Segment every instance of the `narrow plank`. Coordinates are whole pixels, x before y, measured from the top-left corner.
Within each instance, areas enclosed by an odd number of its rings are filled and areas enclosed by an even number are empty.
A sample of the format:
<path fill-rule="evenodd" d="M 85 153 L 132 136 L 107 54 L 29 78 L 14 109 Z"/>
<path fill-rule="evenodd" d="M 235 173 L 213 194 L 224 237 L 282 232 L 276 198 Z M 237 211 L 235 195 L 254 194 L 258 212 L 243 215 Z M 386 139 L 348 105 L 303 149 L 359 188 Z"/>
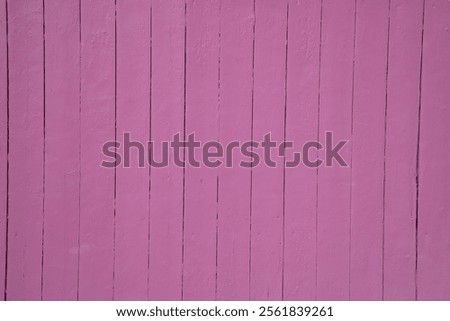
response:
<path fill-rule="evenodd" d="M 296 0 L 290 0 L 289 5 L 287 88 L 286 132 L 286 140 L 293 143 L 295 152 L 301 152 L 301 148 L 304 143 L 317 140 L 318 110 L 319 49 L 320 41 L 320 1 Z M 287 166 L 285 180 L 285 232 L 284 255 L 284 300 L 313 300 L 316 295 L 316 264 L 316 207 L 317 197 L 316 193 L 317 177 L 316 169 L 308 168 L 301 164 L 295 167 Z M 288 152 L 285 159 L 289 162 L 294 160 L 292 151 Z"/>
<path fill-rule="evenodd" d="M 81 149 L 80 216 L 80 252 L 79 275 L 79 300 L 111 300 L 113 292 L 113 234 L 114 212 L 114 170 L 100 167 L 103 157 L 99 151 L 105 142 L 114 140 L 115 126 L 114 94 L 115 88 L 114 73 L 115 69 L 114 46 L 114 27 L 115 11 L 114 0 L 103 1 L 89 0 L 81 0 Z"/>
<path fill-rule="evenodd" d="M 271 133 L 272 140 L 280 144 L 284 137 L 286 47 L 287 1 L 256 1 L 256 9 L 254 91 L 253 139 L 260 142 L 267 133 Z M 262 163 L 253 169 L 252 183 L 251 244 L 251 263 L 250 298 L 254 300 L 282 300 L 282 263 L 283 219 L 283 166 L 279 159 L 275 158 L 276 150 L 272 149 L 272 159 L 277 161 L 276 168 L 271 168 Z"/>
<path fill-rule="evenodd" d="M 224 146 L 233 141 L 243 142 L 251 140 L 252 84 L 253 39 L 253 0 L 239 1 L 227 0 L 221 2 L 220 13 L 220 75 L 219 138 L 220 143 Z M 250 191 L 250 169 L 239 167 L 240 160 L 246 160 L 235 151 L 232 166 L 228 169 L 224 163 L 219 169 L 218 228 L 217 286 L 217 300 L 249 300 L 249 286 Z"/>
<path fill-rule="evenodd" d="M 184 119 L 184 45 L 185 23 L 185 0 L 158 0 L 152 2 L 152 38 L 151 103 L 152 116 L 151 121 L 151 139 L 154 143 L 154 157 L 157 162 L 162 161 L 162 154 L 161 145 L 163 141 L 171 141 L 176 133 L 183 133 Z M 171 159 L 170 166 L 162 168 L 151 167 L 150 232 L 149 300 L 181 300 L 182 249 L 183 179 L 183 169 L 174 165 Z"/>
<path fill-rule="evenodd" d="M 186 77 L 186 136 L 194 132 L 196 140 L 204 143 L 210 140 L 218 140 L 218 69 L 219 53 L 218 49 L 219 29 L 219 1 L 201 1 L 187 0 L 187 37 L 186 52 L 187 56 Z M 198 168 L 188 165 L 185 171 L 184 245 L 183 284 L 183 300 L 209 300 L 215 297 L 216 285 L 216 236 L 217 214 L 217 169 L 202 167 Z M 200 153 L 196 153 L 196 159 L 200 160 Z"/>
<path fill-rule="evenodd" d="M 4 295 L 5 291 L 6 254 L 7 210 L 7 157 L 8 131 L 7 127 L 8 119 L 7 113 L 8 105 L 7 98 L 8 94 L 7 47 L 7 31 L 6 8 L 6 0 L 2 0 L 0 3 L 0 93 L 0 163 L 0 300 L 6 299 Z"/>
<path fill-rule="evenodd" d="M 326 131 L 332 131 L 335 140 L 347 140 L 351 138 L 352 114 L 352 80 L 355 1 L 351 0 L 341 1 L 334 1 L 328 0 L 323 2 L 322 15 L 320 79 L 319 133 L 320 141 L 324 145 Z M 340 168 L 335 162 L 332 167 L 320 167 L 318 173 L 318 191 L 317 236 L 318 240 L 317 249 L 317 300 L 342 300 L 349 299 L 350 219 L 350 197 L 351 173 L 350 168 Z M 351 147 L 347 145 L 340 153 L 349 165 Z M 319 153 L 323 160 L 324 153 Z"/>
<path fill-rule="evenodd" d="M 384 169 L 385 115 L 386 105 L 386 84 L 389 17 L 389 0 L 380 1 L 357 1 L 354 85 L 352 156 L 352 193 L 351 216 L 350 291 L 350 299 L 367 300 L 378 300 L 382 299 L 383 248 L 384 198 L 383 187 Z"/>
<path fill-rule="evenodd" d="M 43 12 L 42 1 L 34 0 L 32 1 L 8 1 L 8 35 L 9 57 L 9 199 L 9 208 L 8 245 L 6 299 L 11 300 L 39 300 L 41 296 L 41 263 L 42 241 L 43 187 L 43 151 L 44 137 L 43 133 L 44 115 L 43 37 Z"/>
<path fill-rule="evenodd" d="M 122 143 L 124 133 L 130 133 L 132 141 L 138 141 L 145 144 L 149 139 L 150 105 L 150 2 L 145 0 L 118 0 L 117 5 L 117 138 Z M 147 300 L 148 285 L 148 228 L 149 206 L 149 171 L 147 166 L 139 168 L 136 148 L 130 149 L 131 159 L 130 168 L 124 168 L 123 163 L 116 171 L 116 204 L 115 241 L 114 300 Z M 121 151 L 125 150 L 122 145 Z"/>
<path fill-rule="evenodd" d="M 45 195 L 43 269 L 43 300 L 73 300 L 77 299 L 79 240 L 79 188 L 80 116 L 80 40 L 79 1 L 75 0 L 66 1 L 46 0 L 45 5 L 45 156 Z"/>
<path fill-rule="evenodd" d="M 391 4 L 390 24 L 389 67 L 387 93 L 386 147 L 385 198 L 384 252 L 384 300 L 415 300 L 415 278 L 416 200 L 416 167 L 417 131 L 419 99 L 418 89 L 420 73 L 421 39 L 422 29 L 422 6 L 423 0 L 393 0 Z"/>
<path fill-rule="evenodd" d="M 450 249 L 450 241 L 448 234 L 450 227 L 450 201 L 448 196 L 450 192 L 450 173 L 448 169 L 448 161 L 450 157 L 450 133 L 448 129 L 448 121 L 450 117 L 450 94 L 448 87 L 450 80 L 449 66 L 450 46 L 450 2 L 442 0 L 431 0 L 425 2 L 425 18 L 423 48 L 423 67 L 422 74 L 419 155 L 419 174 L 418 183 L 419 189 L 418 212 L 417 299 L 422 300 L 450 300 L 450 258 L 448 254 Z"/>

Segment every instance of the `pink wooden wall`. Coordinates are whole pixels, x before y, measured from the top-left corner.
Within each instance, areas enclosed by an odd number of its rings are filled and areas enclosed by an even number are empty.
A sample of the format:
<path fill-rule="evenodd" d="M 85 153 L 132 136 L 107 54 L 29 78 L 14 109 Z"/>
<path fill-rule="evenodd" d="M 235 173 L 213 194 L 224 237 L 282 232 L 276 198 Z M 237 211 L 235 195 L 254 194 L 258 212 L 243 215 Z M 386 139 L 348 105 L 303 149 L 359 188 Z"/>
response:
<path fill-rule="evenodd" d="M 315 300 L 450 300 L 450 2 L 446 0 L 35 0 L 0 0 L 0 298 L 8 300 Z M 299 143 L 324 138 L 325 130 L 351 142 L 342 152 L 352 166 L 313 169 L 302 167 L 208 168 L 101 168 L 101 144 L 130 131 L 134 140 L 162 142 L 177 133 L 196 133 L 198 139 L 223 141 L 257 139 L 269 131 L 277 141 L 285 139 Z"/>

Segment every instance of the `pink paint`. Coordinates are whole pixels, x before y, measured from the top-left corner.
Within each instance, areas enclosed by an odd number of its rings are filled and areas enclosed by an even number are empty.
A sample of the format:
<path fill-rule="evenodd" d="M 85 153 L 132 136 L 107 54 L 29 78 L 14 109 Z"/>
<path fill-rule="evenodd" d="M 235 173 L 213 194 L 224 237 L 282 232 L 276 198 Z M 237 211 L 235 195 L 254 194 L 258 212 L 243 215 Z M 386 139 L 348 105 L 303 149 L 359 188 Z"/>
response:
<path fill-rule="evenodd" d="M 422 18 L 423 9 L 421 0 L 415 1 L 395 1 L 391 2 L 389 57 L 389 72 L 387 92 L 388 106 L 396 106 L 388 109 L 386 117 L 386 139 L 385 210 L 384 273 L 384 299 L 389 300 L 411 300 L 415 299 L 416 207 L 416 167 L 417 137 L 419 110 L 419 94 L 422 26 L 419 22 Z"/>
<path fill-rule="evenodd" d="M 389 12 L 389 0 L 384 1 L 358 2 L 356 10 L 356 23 L 354 77 L 353 84 L 354 91 L 353 98 L 352 177 L 351 199 L 350 260 L 350 299 L 371 300 L 382 300 L 383 249 L 384 199 L 384 161 L 386 97 L 387 50 L 388 46 Z"/>
<path fill-rule="evenodd" d="M 252 103 L 252 64 L 253 42 L 253 0 L 240 1 L 239 10 L 235 8 L 236 2 L 233 0 L 221 1 L 220 8 L 220 75 L 219 130 L 218 135 L 220 143 L 227 144 L 232 141 L 245 141 L 251 139 Z M 217 234 L 217 300 L 248 300 L 249 294 L 250 213 L 250 170 L 242 168 L 226 168 L 220 167 L 218 175 L 218 187 L 217 212 L 218 219 Z M 242 158 L 236 157 L 234 165 L 237 165 Z"/>
<path fill-rule="evenodd" d="M 6 235 L 7 183 L 7 103 L 7 72 L 6 19 L 6 11 L 1 9 L 0 14 L 0 72 L 0 88 L 1 92 L 0 107 L 0 187 L 0 241 L 0 267 L 0 275 L 5 276 L 6 260 Z M 0 298 L 2 293 L 5 293 L 5 282 L 0 282 Z M 0 2 L 1 7 L 5 7 L 5 1 Z"/>
<path fill-rule="evenodd" d="M 157 145 L 162 141 L 171 140 L 174 133 L 183 133 L 184 127 L 184 59 L 185 13 L 184 1 L 176 0 L 172 1 L 160 0 L 152 2 L 152 23 L 151 34 L 152 48 L 151 79 L 152 90 L 151 95 L 152 124 L 151 129 L 151 138 Z M 148 272 L 149 282 L 148 294 L 150 300 L 180 300 L 182 296 L 182 281 L 183 201 L 183 169 L 172 165 L 167 168 L 152 168 L 151 172 L 149 253 L 150 263 Z M 159 147 L 155 152 L 155 160 L 161 160 L 161 151 Z"/>
<path fill-rule="evenodd" d="M 323 142 L 325 130 L 331 131 L 340 139 L 352 136 L 352 108 L 354 27 L 355 1 L 324 1 L 322 9 L 320 59 L 319 109 L 318 114 L 319 120 L 318 135 Z M 350 245 L 351 223 L 351 168 L 341 168 L 337 171 L 333 168 L 320 168 L 318 172 L 317 229 L 317 250 L 316 277 L 317 283 L 316 298 L 320 300 L 348 300 L 350 296 Z M 351 144 L 343 154 L 346 159 L 351 159 Z"/>
<path fill-rule="evenodd" d="M 79 2 L 74 0 L 63 3 L 59 1 L 51 0 L 45 2 L 45 161 L 45 173 L 43 251 L 43 286 L 42 291 L 44 300 L 77 300 L 78 292 L 79 233 L 80 203 L 80 165 L 79 161 L 80 131 L 80 38 Z"/>
<path fill-rule="evenodd" d="M 448 122 L 450 115 L 450 93 L 447 89 L 450 78 L 448 63 L 448 57 L 450 53 L 450 22 L 448 18 L 450 14 L 450 3 L 445 1 L 426 1 L 424 16 L 423 54 L 422 75 L 420 102 L 421 106 L 420 117 L 421 121 L 419 147 L 419 170 L 418 174 L 419 190 L 418 197 L 419 229 L 417 247 L 418 254 L 417 277 L 417 299 L 426 300 L 448 300 L 450 296 L 450 285 L 447 281 L 450 274 L 450 257 L 447 253 L 450 246 L 450 239 L 447 232 L 450 226 L 450 219 L 449 212 L 450 202 L 448 197 L 450 190 L 450 172 L 448 168 L 448 160 L 450 156 Z"/>
<path fill-rule="evenodd" d="M 194 133 L 199 141 L 218 140 L 218 96 L 219 26 L 219 1 L 200 1 L 188 0 L 186 10 L 187 35 L 186 52 L 186 134 Z M 184 191 L 183 260 L 182 298 L 186 300 L 201 300 L 214 299 L 216 291 L 216 246 L 217 206 L 217 181 L 218 173 L 217 169 L 199 168 L 193 168 L 188 165 L 185 171 Z"/>
<path fill-rule="evenodd" d="M 287 72 L 286 137 L 287 141 L 293 141 L 295 145 L 300 145 L 307 141 L 313 141 L 317 139 L 318 125 L 318 106 L 320 27 L 320 17 L 321 7 L 319 1 L 289 1 L 289 10 Z M 284 275 L 283 281 L 284 291 L 284 300 L 308 300 L 316 297 L 316 245 L 317 189 L 317 170 L 303 167 L 286 168 L 285 187 Z M 286 159 L 293 159 L 291 152 Z"/>
<path fill-rule="evenodd" d="M 114 170 L 98 171 L 98 164 L 102 162 L 101 156 L 98 152 L 98 147 L 106 141 L 113 139 L 115 127 L 114 98 L 115 83 L 114 78 L 115 67 L 114 58 L 114 24 L 115 12 L 114 1 L 100 1 L 90 0 L 81 2 L 81 112 L 80 116 L 81 128 L 81 155 L 80 209 L 79 288 L 79 300 L 92 300 L 113 298 L 114 228 Z"/>
<path fill-rule="evenodd" d="M 284 136 L 284 114 L 286 101 L 285 92 L 287 1 L 261 1 L 256 3 L 255 13 L 256 17 L 255 40 L 254 75 L 253 140 L 261 141 L 264 135 L 270 131 L 273 140 L 282 141 Z M 282 253 L 283 231 L 283 167 L 269 168 L 262 164 L 253 169 L 252 182 L 251 236 L 250 271 L 250 300 L 282 300 Z"/>
<path fill-rule="evenodd" d="M 8 39 L 9 71 L 8 75 L 9 93 L 9 152 L 8 159 L 9 165 L 8 178 L 8 234 L 7 265 L 6 296 L 12 300 L 40 300 L 42 296 L 41 279 L 42 267 L 43 189 L 44 153 L 43 144 L 44 106 L 43 23 L 43 10 L 41 1 L 30 1 L 24 2 L 16 1 L 8 4 Z M 51 121 L 47 120 L 48 130 L 51 126 Z M 47 189 L 52 189 L 49 182 Z M 57 193 L 49 195 L 57 197 Z"/>
<path fill-rule="evenodd" d="M 145 142 L 149 140 L 150 108 L 150 5 L 148 1 L 135 1 L 119 0 L 117 4 L 117 92 L 116 108 L 117 114 L 117 137 L 122 137 L 125 132 L 133 133 L 131 139 Z M 115 216 L 114 263 L 114 300 L 147 300 L 148 264 L 149 243 L 148 238 L 149 203 L 149 184 L 150 180 L 148 168 L 137 168 L 137 160 L 134 167 L 127 169 L 119 166 L 116 170 Z"/>
<path fill-rule="evenodd" d="M 450 300 L 450 212 L 449 130 L 450 2 L 443 0 L 322 0 L 211 0 L 69 0 L 0 0 L 0 298 L 8 300 L 409 300 Z M 235 157 L 232 168 L 191 167 L 137 168 L 136 148 L 131 151 L 133 168 L 102 169 L 102 144 L 129 131 L 132 140 L 160 142 L 195 132 L 198 141 L 217 140 L 224 145 L 232 141 L 261 140 L 268 131 L 278 143 L 285 139 L 298 146 L 317 138 L 324 143 L 325 131 L 332 131 L 336 140 L 351 141 L 341 152 L 349 167 L 294 168 L 259 166 L 249 169 L 235 166 L 245 157 Z M 160 161 L 162 153 L 157 147 L 153 158 Z M 293 159 L 291 150 L 285 160 Z"/>

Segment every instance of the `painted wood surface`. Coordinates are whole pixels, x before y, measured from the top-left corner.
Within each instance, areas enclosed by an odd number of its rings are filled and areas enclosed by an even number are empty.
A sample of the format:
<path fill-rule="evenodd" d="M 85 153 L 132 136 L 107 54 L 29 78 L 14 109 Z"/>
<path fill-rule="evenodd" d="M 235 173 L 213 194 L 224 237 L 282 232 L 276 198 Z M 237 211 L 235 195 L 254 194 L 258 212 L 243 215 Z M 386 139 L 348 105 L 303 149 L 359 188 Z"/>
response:
<path fill-rule="evenodd" d="M 148 141 L 150 130 L 150 5 L 148 1 L 136 1 L 118 0 L 116 6 L 116 137 L 122 137 L 125 132 L 132 133 L 131 140 Z M 148 168 L 137 168 L 137 157 L 133 155 L 134 166 L 127 168 L 121 166 L 116 169 L 115 190 L 114 237 L 114 262 L 113 266 L 114 278 L 114 300 L 145 300 L 147 296 L 149 243 L 148 239 L 149 205 L 149 184 L 150 180 Z"/>
<path fill-rule="evenodd" d="M 352 127 L 354 58 L 356 2 L 351 0 L 346 1 L 324 1 L 321 8 L 320 57 L 319 66 L 318 133 L 319 141 L 323 141 L 325 135 L 324 130 L 332 131 L 336 137 L 351 137 L 351 148 L 346 149 L 345 156 L 352 165 L 351 153 L 353 146 Z M 316 263 L 317 293 L 316 298 L 320 300 L 346 300 L 350 298 L 350 286 L 351 224 L 352 168 L 337 171 L 332 168 L 319 168 L 318 173 L 316 226 L 317 232 L 317 259 Z"/>
<path fill-rule="evenodd" d="M 44 64 L 43 23 L 44 11 L 41 1 L 20 2 L 7 3 L 7 83 L 7 167 L 7 207 L 6 224 L 7 236 L 5 258 L 5 292 L 11 300 L 17 299 L 38 300 L 43 297 L 42 277 L 45 273 L 43 266 L 44 255 L 43 250 L 44 204 L 45 200 L 44 187 L 45 154 L 44 143 L 44 115 L 46 111 L 44 100 Z M 60 272 L 65 268 L 66 262 L 62 262 Z M 47 189 L 52 189 L 49 182 Z"/>
<path fill-rule="evenodd" d="M 6 258 L 7 254 L 6 253 L 7 243 L 6 239 L 7 213 L 7 196 L 8 174 L 8 161 L 7 157 L 8 149 L 8 130 L 7 126 L 8 120 L 8 113 L 7 109 L 8 101 L 8 71 L 7 62 L 8 58 L 7 53 L 7 33 L 6 10 L 0 10 L 0 44 L 0 86 L 1 90 L 0 109 L 0 174 L 0 204 L 1 208 L 0 223 L 0 237 L 2 241 L 0 241 L 0 274 L 4 276 L 3 282 L 0 282 L 0 293 L 5 293 Z M 6 1 L 1 1 L 1 7 L 6 9 Z"/>
<path fill-rule="evenodd" d="M 186 21 L 184 0 L 170 1 L 161 0 L 152 2 L 151 15 L 151 114 L 152 125 L 150 129 L 152 141 L 157 145 L 164 141 L 169 141 L 175 133 L 184 134 L 185 69 L 185 29 Z M 183 227 L 184 195 L 184 177 L 182 168 L 172 165 L 166 168 L 152 168 L 151 173 L 149 233 L 149 268 L 148 272 L 149 284 L 148 291 L 149 299 L 178 300 L 182 298 Z M 157 148 L 155 152 L 155 160 L 161 160 L 161 149 Z"/>
<path fill-rule="evenodd" d="M 443 0 L 54 0 L 0 0 L 0 298 L 8 300 L 450 300 L 450 171 L 447 167 L 450 154 L 450 59 L 450 2 Z M 199 142 L 218 141 L 224 146 L 231 142 L 261 141 L 268 132 L 276 142 L 291 141 L 296 147 L 313 140 L 325 144 L 326 132 L 332 132 L 334 141 L 349 140 L 341 154 L 349 166 L 288 167 L 294 152 L 289 149 L 275 168 L 265 165 L 238 167 L 240 161 L 248 158 L 236 153 L 230 165 L 213 168 L 191 166 L 139 167 L 138 146 L 131 147 L 131 167 L 101 168 L 103 143 L 116 140 L 124 144 L 124 133 L 130 133 L 130 140 L 157 145 L 152 156 L 156 162 L 162 159 L 161 143 L 177 134 L 184 140 L 193 132 Z M 309 159 L 325 158 L 325 148 L 311 151 Z"/>
<path fill-rule="evenodd" d="M 233 141 L 247 141 L 251 139 L 252 135 L 253 67 L 253 33 L 254 21 L 253 16 L 254 4 L 252 0 L 242 1 L 239 10 L 235 10 L 235 1 L 229 0 L 220 2 L 220 33 L 219 44 L 220 48 L 219 109 L 219 141 L 223 144 L 227 144 Z M 216 300 L 245 300 L 249 298 L 250 290 L 250 255 L 251 183 L 251 173 L 248 169 L 236 167 L 244 157 L 237 157 L 234 161 L 233 168 L 219 168 L 218 178 L 217 243 L 217 291 Z"/>
<path fill-rule="evenodd" d="M 114 1 L 103 1 L 87 0 L 81 2 L 80 20 L 82 25 L 80 32 L 81 47 L 80 128 L 80 191 L 79 238 L 78 299 L 83 300 L 112 299 L 113 295 L 114 233 L 114 171 L 98 171 L 98 165 L 102 160 L 102 156 L 98 152 L 98 146 L 109 140 L 114 139 L 115 129 L 115 38 L 114 34 L 115 8 Z"/>

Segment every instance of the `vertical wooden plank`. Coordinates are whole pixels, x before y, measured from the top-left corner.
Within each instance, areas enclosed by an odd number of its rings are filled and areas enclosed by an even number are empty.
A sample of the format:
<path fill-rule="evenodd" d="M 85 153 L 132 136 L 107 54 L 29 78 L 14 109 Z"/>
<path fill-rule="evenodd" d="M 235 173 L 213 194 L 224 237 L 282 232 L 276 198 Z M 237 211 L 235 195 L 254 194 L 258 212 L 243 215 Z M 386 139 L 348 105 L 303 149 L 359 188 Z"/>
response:
<path fill-rule="evenodd" d="M 9 58 L 9 199 L 9 208 L 8 245 L 6 299 L 11 300 L 39 300 L 41 296 L 41 264 L 42 242 L 43 191 L 44 97 L 43 52 L 43 10 L 42 1 L 8 1 L 8 36 Z"/>
<path fill-rule="evenodd" d="M 352 116 L 352 84 L 354 28 L 355 0 L 340 1 L 332 0 L 323 0 L 321 27 L 320 94 L 319 105 L 319 127 L 320 141 L 324 144 L 326 131 L 332 131 L 335 140 L 347 139 L 351 138 Z M 320 167 L 318 173 L 318 191 L 317 236 L 318 240 L 317 249 L 317 300 L 342 300 L 349 299 L 349 292 L 350 210 L 350 198 L 351 172 L 349 168 L 339 168 L 335 162 L 332 167 Z M 346 146 L 340 153 L 346 161 L 350 163 L 350 146 Z"/>
<path fill-rule="evenodd" d="M 384 199 L 384 156 L 385 128 L 387 58 L 388 42 L 389 12 L 389 0 L 380 1 L 357 1 L 354 83 L 352 158 L 352 189 L 351 218 L 350 288 L 350 299 L 367 300 L 380 300 L 382 296 Z"/>
<path fill-rule="evenodd" d="M 279 143 L 284 139 L 284 132 L 285 92 L 287 1 L 256 1 L 256 8 L 254 94 L 253 135 L 253 139 L 260 142 L 267 133 L 271 134 L 272 140 Z M 275 158 L 276 150 L 272 149 L 272 159 L 278 162 L 276 167 L 272 168 L 262 163 L 253 169 L 252 191 L 251 270 L 250 299 L 255 300 L 280 300 L 282 296 L 282 263 L 283 219 L 283 166 L 279 159 Z"/>
<path fill-rule="evenodd" d="M 132 141 L 138 141 L 144 144 L 149 140 L 150 94 L 150 2 L 145 0 L 117 0 L 117 7 L 117 139 L 122 142 L 124 133 L 130 133 Z M 142 300 L 147 299 L 148 284 L 148 228 L 149 206 L 149 171 L 147 166 L 139 168 L 136 148 L 130 149 L 131 159 L 130 168 L 124 168 L 123 163 L 116 171 L 116 198 L 114 296 L 115 300 Z"/>
<path fill-rule="evenodd" d="M 78 271 L 79 239 L 79 198 L 80 114 L 80 40 L 79 1 L 75 0 L 65 1 L 45 0 L 45 149 L 45 191 L 43 281 L 43 300 L 73 300 L 77 299 Z"/>
<path fill-rule="evenodd" d="M 6 254 L 6 243 L 7 207 L 7 165 L 8 123 L 8 103 L 7 98 L 8 94 L 7 41 L 7 37 L 6 0 L 2 0 L 0 3 L 0 94 L 0 167 L 0 300 L 5 300 L 5 286 Z"/>
<path fill-rule="evenodd" d="M 194 132 L 196 140 L 204 143 L 209 140 L 218 140 L 218 77 L 219 1 L 201 1 L 187 0 L 187 27 L 186 122 L 186 136 Z M 185 201 L 184 224 L 184 255 L 183 278 L 183 300 L 208 300 L 215 297 L 216 283 L 216 240 L 217 208 L 217 169 L 202 167 L 198 168 L 188 165 L 185 170 Z M 200 161 L 200 154 L 197 149 L 196 157 Z"/>
<path fill-rule="evenodd" d="M 253 39 L 254 11 L 253 0 L 239 1 L 227 0 L 221 2 L 220 13 L 220 66 L 219 92 L 220 96 L 219 115 L 219 140 L 223 147 L 233 141 L 243 142 L 251 140 L 252 83 Z M 249 285 L 250 189 L 250 168 L 243 168 L 238 165 L 244 159 L 235 151 L 231 168 L 227 168 L 225 163 L 219 168 L 218 227 L 217 292 L 217 300 L 249 300 Z"/>
<path fill-rule="evenodd" d="M 105 142 L 114 140 L 115 123 L 114 96 L 115 87 L 114 74 L 114 48 L 115 44 L 114 31 L 115 8 L 113 0 L 104 1 L 88 0 L 81 0 L 81 143 L 80 222 L 80 252 L 79 275 L 79 300 L 108 300 L 112 299 L 113 273 L 113 237 L 114 203 L 114 170 L 100 167 L 103 157 L 100 151 L 102 146 Z"/>
<path fill-rule="evenodd" d="M 423 0 L 392 0 L 390 18 L 389 68 L 387 92 L 386 143 L 385 200 L 384 249 L 384 300 L 413 300 L 415 296 L 415 254 L 416 224 L 415 220 L 416 212 L 416 164 L 417 132 L 419 97 L 418 86 L 419 88 L 422 23 L 422 6 Z"/>
<path fill-rule="evenodd" d="M 289 0 L 289 7 L 287 85 L 286 136 L 286 141 L 293 142 L 295 152 L 301 152 L 301 148 L 304 143 L 317 140 L 318 110 L 319 49 L 320 41 L 320 1 L 298 0 Z M 315 298 L 316 292 L 316 204 L 317 170 L 300 164 L 296 167 L 286 168 L 285 185 L 285 229 L 284 262 L 284 300 L 311 300 Z M 286 157 L 288 162 L 293 160 L 292 152 L 288 151 Z"/>
<path fill-rule="evenodd" d="M 418 184 L 419 188 L 418 215 L 417 300 L 450 300 L 450 258 L 448 254 L 450 249 L 450 241 L 448 234 L 450 227 L 450 203 L 448 195 L 450 195 L 450 172 L 448 168 L 448 161 L 450 157 L 450 134 L 448 127 L 450 116 L 450 94 L 448 87 L 450 80 L 449 66 L 450 46 L 450 2 L 442 0 L 425 1 L 425 19 L 423 45 L 423 64 L 422 74 L 419 155 L 419 173 Z"/>
<path fill-rule="evenodd" d="M 179 133 L 183 136 L 184 116 L 184 72 L 185 0 L 158 0 L 152 2 L 152 31 L 151 100 L 151 123 L 151 139 L 154 143 L 153 157 L 158 162 L 162 160 L 162 141 L 172 141 L 174 135 Z M 163 168 L 151 167 L 150 231 L 149 300 L 181 300 L 182 249 L 183 179 L 183 169 L 174 165 L 171 159 L 169 166 Z"/>

